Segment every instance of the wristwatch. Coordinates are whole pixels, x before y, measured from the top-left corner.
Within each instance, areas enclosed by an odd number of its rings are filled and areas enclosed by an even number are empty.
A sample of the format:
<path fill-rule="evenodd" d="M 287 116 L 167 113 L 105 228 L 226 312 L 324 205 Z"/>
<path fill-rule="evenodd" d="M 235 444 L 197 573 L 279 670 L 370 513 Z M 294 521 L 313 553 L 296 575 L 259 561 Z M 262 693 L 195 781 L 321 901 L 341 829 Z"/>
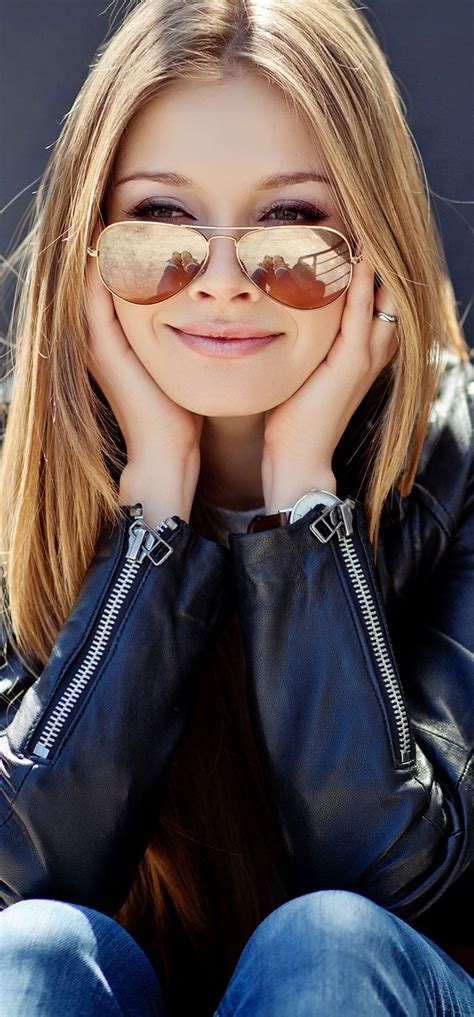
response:
<path fill-rule="evenodd" d="M 299 519 L 318 504 L 328 507 L 332 507 L 338 504 L 342 504 L 341 499 L 331 492 L 314 488 L 310 490 L 296 501 L 292 507 L 280 509 L 274 514 L 254 516 L 247 527 L 247 533 L 257 532 L 286 525 Z"/>

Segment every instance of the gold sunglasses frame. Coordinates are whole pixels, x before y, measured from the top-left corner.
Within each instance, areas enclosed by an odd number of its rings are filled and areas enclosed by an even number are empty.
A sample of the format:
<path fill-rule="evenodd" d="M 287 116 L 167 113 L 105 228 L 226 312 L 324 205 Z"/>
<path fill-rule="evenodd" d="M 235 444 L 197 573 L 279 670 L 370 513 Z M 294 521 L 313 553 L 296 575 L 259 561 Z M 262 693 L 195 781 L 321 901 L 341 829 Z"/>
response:
<path fill-rule="evenodd" d="M 133 301 L 129 301 L 114 292 L 101 276 L 99 260 L 101 238 L 108 230 L 121 223 L 143 221 L 150 225 L 162 227 L 177 226 L 200 234 L 207 244 L 207 252 L 203 263 L 196 274 L 190 278 L 186 284 L 169 297 L 140 306 L 151 306 L 155 303 L 163 303 L 182 292 L 204 272 L 209 261 L 211 241 L 217 239 L 230 239 L 234 242 L 237 261 L 241 269 L 245 275 L 259 291 L 271 299 L 284 306 L 299 310 L 316 310 L 329 305 L 345 293 L 351 284 L 353 272 L 353 266 L 363 260 L 363 254 L 354 254 L 352 247 L 347 237 L 341 232 L 330 227 L 320 227 L 309 224 L 290 224 L 273 227 L 264 227 L 244 226 L 240 227 L 226 226 L 219 227 L 213 226 L 201 226 L 197 227 L 190 224 L 179 224 L 155 222 L 150 222 L 146 220 L 119 220 L 104 227 L 99 235 L 96 247 L 87 246 L 87 253 L 92 257 L 96 258 L 99 275 L 102 282 L 112 294 L 129 303 L 137 303 Z M 346 242 L 350 255 L 350 276 L 346 287 L 334 299 L 319 307 L 313 308 L 299 308 L 287 303 L 264 291 L 251 277 L 246 270 L 239 257 L 238 248 L 241 240 L 249 233 L 265 231 L 273 229 L 280 231 L 287 229 L 316 229 L 335 234 Z M 229 229 L 235 232 L 245 231 L 243 235 L 237 239 L 229 234 L 218 234 L 209 238 L 204 235 L 201 230 L 217 230 Z"/>

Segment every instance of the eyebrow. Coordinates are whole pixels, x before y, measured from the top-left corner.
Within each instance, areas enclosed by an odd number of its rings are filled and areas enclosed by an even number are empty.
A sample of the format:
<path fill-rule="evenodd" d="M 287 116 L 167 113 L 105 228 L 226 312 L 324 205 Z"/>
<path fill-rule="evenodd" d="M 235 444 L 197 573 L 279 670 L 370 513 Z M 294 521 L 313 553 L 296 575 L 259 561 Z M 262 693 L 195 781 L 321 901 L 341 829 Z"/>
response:
<path fill-rule="evenodd" d="M 278 174 L 262 179 L 256 183 L 255 190 L 262 190 L 304 182 L 310 180 L 330 184 L 329 178 L 319 173 L 302 171 L 298 172 Z M 144 171 L 140 170 L 122 178 L 116 182 L 115 186 L 119 186 L 129 181 L 137 179 L 147 179 L 177 187 L 188 186 L 194 186 L 193 181 L 175 173 L 169 172 L 164 172 Z"/>

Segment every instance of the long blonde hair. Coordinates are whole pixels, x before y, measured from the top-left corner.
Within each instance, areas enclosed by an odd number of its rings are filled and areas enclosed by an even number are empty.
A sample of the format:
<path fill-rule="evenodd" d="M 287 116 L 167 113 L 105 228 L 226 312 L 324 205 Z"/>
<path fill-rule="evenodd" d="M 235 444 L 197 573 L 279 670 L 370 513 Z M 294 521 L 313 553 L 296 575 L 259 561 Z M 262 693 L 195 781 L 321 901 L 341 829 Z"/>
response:
<path fill-rule="evenodd" d="M 217 81 L 243 66 L 253 68 L 282 89 L 318 142 L 337 204 L 352 238 L 363 244 L 365 256 L 392 292 L 400 316 L 398 353 L 389 370 L 390 393 L 371 439 L 364 502 L 374 555 L 382 506 L 392 485 L 404 496 L 411 490 L 445 349 L 467 361 L 469 356 L 439 238 L 430 213 L 429 194 L 420 158 L 406 124 L 404 107 L 386 60 L 367 22 L 347 0 L 143 0 L 130 4 L 117 32 L 99 48 L 89 74 L 66 117 L 37 193 L 28 235 L 8 259 L 4 275 L 18 266 L 19 278 L 10 336 L 14 360 L 14 384 L 0 467 L 0 546 L 2 570 L 2 618 L 18 651 L 36 674 L 46 662 L 58 634 L 76 600 L 102 525 L 119 521 L 118 476 L 125 462 L 116 421 L 86 369 L 85 273 L 87 250 L 112 173 L 116 152 L 127 125 L 143 104 L 179 79 Z M 196 949 L 215 961 L 217 948 L 209 942 L 209 864 L 197 863 L 193 847 L 219 837 L 227 865 L 221 885 L 233 886 L 234 902 L 226 928 L 228 964 L 255 923 L 273 903 L 263 890 L 263 838 L 256 833 L 261 807 L 250 810 L 247 794 L 236 804 L 225 789 L 225 747 L 216 765 L 211 808 L 203 791 L 206 769 L 202 732 L 212 711 L 224 745 L 247 745 L 245 764 L 254 775 L 259 766 L 245 712 L 241 662 L 235 630 L 208 666 L 207 674 L 233 671 L 235 692 L 232 711 L 217 682 L 208 681 L 208 708 L 177 749 L 156 841 L 147 849 L 128 900 L 117 918 L 140 935 L 140 922 L 149 924 L 164 956 L 170 949 L 166 934 L 167 896 L 171 899 Z M 186 772 L 180 781 L 187 761 L 194 773 L 196 800 L 193 804 Z M 200 824 L 200 837 L 188 833 L 193 823 Z M 274 880 L 275 900 L 285 893 Z M 236 762 L 229 749 L 228 776 Z"/>

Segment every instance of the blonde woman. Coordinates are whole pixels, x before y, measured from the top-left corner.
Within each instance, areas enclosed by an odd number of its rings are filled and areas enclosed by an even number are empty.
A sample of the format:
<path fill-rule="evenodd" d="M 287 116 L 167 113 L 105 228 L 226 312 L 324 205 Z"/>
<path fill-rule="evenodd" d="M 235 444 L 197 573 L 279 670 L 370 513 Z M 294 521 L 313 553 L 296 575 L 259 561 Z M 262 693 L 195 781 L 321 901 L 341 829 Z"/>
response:
<path fill-rule="evenodd" d="M 145 0 L 130 7 L 114 36 L 105 43 L 66 119 L 39 192 L 31 230 L 16 259 L 22 282 L 14 329 L 14 385 L 1 462 L 0 525 L 3 574 L 3 731 L 0 762 L 0 974 L 8 1017 L 109 1014 L 265 1017 L 467 1014 L 474 1002 L 474 980 L 453 954 L 463 944 L 462 915 L 452 913 L 457 888 L 467 895 L 472 847 L 473 603 L 472 365 L 433 224 L 421 170 L 384 57 L 361 14 L 347 0 L 208 0 Z M 184 254 L 199 268 L 164 294 L 158 285 L 169 258 Z M 266 291 L 257 268 L 285 263 L 285 288 Z"/>

